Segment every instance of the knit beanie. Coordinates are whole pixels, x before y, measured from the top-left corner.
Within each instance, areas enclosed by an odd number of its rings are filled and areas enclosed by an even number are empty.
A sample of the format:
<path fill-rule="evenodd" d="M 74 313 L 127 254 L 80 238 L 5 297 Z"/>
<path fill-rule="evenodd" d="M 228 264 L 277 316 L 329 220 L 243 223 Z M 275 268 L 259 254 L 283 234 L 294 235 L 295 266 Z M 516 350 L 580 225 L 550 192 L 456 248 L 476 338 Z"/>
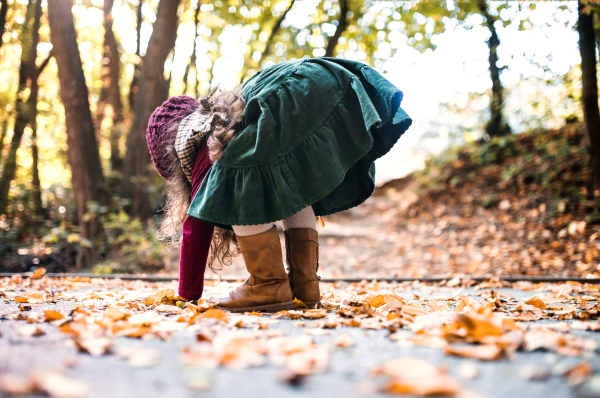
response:
<path fill-rule="evenodd" d="M 173 178 L 172 161 L 171 155 L 167 149 L 174 144 L 178 130 L 172 131 L 168 131 L 171 126 L 174 122 L 179 122 L 186 117 L 194 112 L 199 107 L 199 103 L 196 99 L 183 95 L 170 98 L 154 111 L 149 119 L 146 137 L 148 146 L 152 161 L 161 177 L 167 180 Z"/>

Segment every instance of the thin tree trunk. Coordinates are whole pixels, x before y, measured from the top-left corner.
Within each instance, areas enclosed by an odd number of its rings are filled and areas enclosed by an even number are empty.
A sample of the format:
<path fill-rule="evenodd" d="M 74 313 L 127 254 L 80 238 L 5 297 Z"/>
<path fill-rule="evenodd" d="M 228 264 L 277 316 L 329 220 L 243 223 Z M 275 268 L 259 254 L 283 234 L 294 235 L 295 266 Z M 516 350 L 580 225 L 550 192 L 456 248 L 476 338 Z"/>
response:
<path fill-rule="evenodd" d="M 290 4 L 286 9 L 284 13 L 278 18 L 266 42 L 265 47 L 261 55 L 258 65 L 260 66 L 262 63 L 270 53 L 270 48 L 272 45 L 275 37 L 279 32 L 281 28 L 281 25 L 285 19 L 288 13 L 292 8 L 296 0 L 291 0 Z M 346 0 L 341 0 L 344 1 Z"/>
<path fill-rule="evenodd" d="M 584 123 L 586 134 L 586 139 L 590 156 L 593 175 L 596 181 L 596 186 L 600 186 L 600 112 L 598 100 L 597 64 L 594 31 L 593 15 L 592 10 L 585 5 L 583 1 L 580 0 L 578 5 L 579 13 L 578 27 L 579 39 L 579 46 L 581 57 L 582 83 L 582 103 Z"/>
<path fill-rule="evenodd" d="M 198 97 L 197 86 L 198 75 L 196 65 L 197 56 L 196 45 L 198 34 L 199 17 L 200 9 L 200 1 L 198 1 L 196 9 L 194 13 L 194 23 L 195 29 L 193 43 L 193 49 L 191 57 L 189 62 L 185 70 L 183 79 L 184 83 L 184 88 L 183 92 L 184 96 L 187 92 L 188 86 L 188 78 L 190 69 L 193 67 L 195 72 L 195 80 L 196 84 L 195 95 L 196 99 Z"/>
<path fill-rule="evenodd" d="M 490 119 L 486 126 L 486 132 L 490 137 L 499 136 L 510 134 L 510 127 L 505 123 L 503 115 L 503 104 L 504 98 L 503 87 L 500 78 L 500 70 L 497 65 L 498 59 L 497 50 L 500 44 L 496 29 L 494 25 L 496 19 L 489 12 L 486 0 L 478 0 L 478 3 L 480 11 L 486 19 L 486 25 L 490 31 L 491 35 L 488 42 L 489 50 L 489 67 L 492 83 L 492 96 L 490 104 Z"/>
<path fill-rule="evenodd" d="M 170 89 L 172 81 L 174 65 L 175 52 L 173 48 L 173 50 L 171 56 L 171 68 L 169 72 L 169 76 L 166 83 L 166 86 L 167 98 L 170 92 Z"/>
<path fill-rule="evenodd" d="M 48 2 L 48 16 L 54 53 L 57 62 L 61 96 L 65 111 L 68 152 L 68 159 L 71 167 L 73 192 L 74 193 L 80 237 L 93 240 L 101 228 L 100 222 L 97 216 L 86 221 L 87 205 L 89 201 L 96 201 L 104 204 L 108 201 L 103 188 L 103 177 L 98 146 L 94 132 L 94 128 L 88 100 L 88 91 L 85 80 L 78 47 L 72 12 L 72 0 L 53 0 Z M 91 251 L 81 244 L 77 260 L 79 270 L 89 264 Z"/>
<path fill-rule="evenodd" d="M 37 141 L 37 105 L 39 89 L 39 84 L 38 80 L 40 75 L 48 64 L 54 53 L 50 53 L 40 66 L 38 69 L 33 65 L 31 70 L 35 70 L 35 76 L 32 75 L 32 83 L 29 101 L 31 109 L 31 116 L 30 126 L 32 130 L 32 141 L 31 145 L 32 153 L 32 183 L 34 212 L 38 217 L 46 217 L 46 212 L 42 205 L 41 192 L 41 185 L 39 175 L 39 161 Z"/>
<path fill-rule="evenodd" d="M 338 21 L 338 25 L 334 34 L 328 41 L 326 50 L 325 57 L 332 57 L 336 56 L 335 49 L 343 32 L 348 28 L 347 14 L 349 10 L 348 4 L 348 0 L 339 0 L 340 6 L 340 16 Z"/>
<path fill-rule="evenodd" d="M 0 214 L 4 213 L 8 204 L 8 197 L 11 181 L 15 178 L 17 166 L 16 160 L 17 156 L 17 151 L 20 146 L 22 137 L 25 129 L 30 120 L 28 103 L 24 99 L 24 92 L 27 88 L 29 75 L 28 71 L 29 61 L 31 55 L 32 41 L 32 25 L 34 21 L 35 7 L 35 2 L 30 0 L 27 7 L 26 15 L 20 37 L 21 47 L 21 58 L 19 74 L 19 80 L 17 92 L 15 108 L 16 116 L 13 134 L 8 154 L 4 160 L 1 179 L 0 177 Z"/>
<path fill-rule="evenodd" d="M 3 120 L 2 125 L 2 131 L 0 134 L 0 160 L 2 159 L 4 150 L 4 141 L 6 137 L 8 128 L 8 123 L 9 115 L 6 115 L 6 118 Z"/>
<path fill-rule="evenodd" d="M 138 84 L 139 78 L 141 71 L 141 38 L 141 31 L 143 19 L 142 14 L 143 4 L 143 0 L 139 0 L 139 3 L 137 8 L 136 35 L 136 53 L 139 62 L 136 63 L 134 67 L 134 75 L 131 83 L 129 95 L 129 101 L 130 109 L 133 110 L 134 108 L 135 100 L 136 100 L 139 88 Z"/>
<path fill-rule="evenodd" d="M 178 22 L 177 12 L 180 0 L 160 0 L 158 7 L 156 19 L 144 59 L 139 81 L 139 91 L 134 107 L 134 116 L 130 133 L 128 137 L 123 169 L 122 198 L 131 199 L 130 214 L 135 217 L 145 218 L 149 216 L 151 208 L 148 188 L 151 165 L 145 136 L 149 118 L 154 110 L 166 99 L 168 94 L 164 74 L 164 65 L 169 53 L 174 47 Z"/>
<path fill-rule="evenodd" d="M 124 120 L 123 113 L 123 105 L 121 99 L 119 83 L 119 58 L 118 45 L 112 28 L 113 22 L 112 9 L 114 4 L 113 0 L 105 0 L 104 5 L 104 27 L 105 31 L 104 44 L 104 49 L 102 73 L 102 87 L 96 120 L 96 131 L 99 132 L 105 115 L 106 105 L 110 103 L 113 113 L 113 121 L 109 139 L 111 151 L 110 161 L 112 171 L 121 171 L 122 161 L 118 145 L 122 124 Z"/>
<path fill-rule="evenodd" d="M 36 0 L 35 13 L 35 17 L 32 32 L 32 45 L 30 58 L 28 68 L 30 82 L 30 94 L 28 102 L 30 113 L 30 126 L 32 130 L 31 138 L 32 162 L 32 177 L 33 199 L 33 206 L 36 216 L 44 217 L 44 210 L 42 206 L 41 193 L 38 165 L 37 130 L 37 107 L 39 87 L 38 82 L 38 70 L 36 65 L 37 53 L 37 44 L 39 41 L 39 30 L 42 11 L 41 0 Z"/>
<path fill-rule="evenodd" d="M 8 5 L 7 0 L 1 0 L 0 3 L 0 47 L 1 47 L 3 43 L 2 38 L 5 31 L 6 19 L 7 15 Z"/>

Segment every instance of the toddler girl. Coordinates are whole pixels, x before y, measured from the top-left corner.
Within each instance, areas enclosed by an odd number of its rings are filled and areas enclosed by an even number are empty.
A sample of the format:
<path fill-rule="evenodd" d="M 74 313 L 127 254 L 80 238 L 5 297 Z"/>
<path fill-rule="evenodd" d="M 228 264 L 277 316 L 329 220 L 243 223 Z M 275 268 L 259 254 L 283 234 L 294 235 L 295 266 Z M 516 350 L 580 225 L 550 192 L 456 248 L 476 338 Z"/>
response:
<path fill-rule="evenodd" d="M 148 125 L 147 140 L 152 160 L 159 174 L 167 180 L 167 200 L 161 232 L 181 244 L 179 295 L 189 300 L 196 300 L 202 296 L 205 267 L 228 263 L 239 250 L 251 277 L 225 297 L 217 298 L 219 308 L 235 312 L 258 311 L 272 312 L 294 308 L 294 297 L 311 307 L 320 304 L 318 268 L 318 234 L 316 230 L 316 216 L 325 216 L 361 205 L 374 191 L 375 160 L 387 153 L 411 124 L 411 119 L 400 107 L 402 93 L 368 65 L 342 59 L 318 58 L 278 64 L 258 72 L 235 92 L 214 91 L 199 101 L 187 96 L 172 97 L 153 112 Z M 279 234 L 273 224 L 282 219 L 289 275 L 285 270 Z"/>

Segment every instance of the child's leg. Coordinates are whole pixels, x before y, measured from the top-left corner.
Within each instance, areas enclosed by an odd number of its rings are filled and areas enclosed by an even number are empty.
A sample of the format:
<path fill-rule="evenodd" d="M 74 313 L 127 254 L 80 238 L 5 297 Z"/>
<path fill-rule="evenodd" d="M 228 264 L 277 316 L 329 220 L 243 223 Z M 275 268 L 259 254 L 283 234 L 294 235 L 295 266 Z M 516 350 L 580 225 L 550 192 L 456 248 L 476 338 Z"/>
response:
<path fill-rule="evenodd" d="M 271 229 L 274 225 L 273 223 L 268 223 L 266 224 L 253 225 L 245 226 L 232 226 L 236 236 L 247 236 L 256 235 L 267 231 Z"/>
<path fill-rule="evenodd" d="M 284 230 L 295 228 L 308 228 L 316 230 L 316 217 L 314 212 L 312 206 L 308 206 L 299 212 L 288 218 L 282 220 Z"/>
<path fill-rule="evenodd" d="M 289 278 L 294 297 L 302 301 L 308 306 L 312 308 L 320 303 L 319 278 L 317 275 L 318 265 L 318 234 L 316 230 L 316 218 L 313 210 L 311 205 L 283 221 L 286 248 L 287 262 L 290 270 Z"/>

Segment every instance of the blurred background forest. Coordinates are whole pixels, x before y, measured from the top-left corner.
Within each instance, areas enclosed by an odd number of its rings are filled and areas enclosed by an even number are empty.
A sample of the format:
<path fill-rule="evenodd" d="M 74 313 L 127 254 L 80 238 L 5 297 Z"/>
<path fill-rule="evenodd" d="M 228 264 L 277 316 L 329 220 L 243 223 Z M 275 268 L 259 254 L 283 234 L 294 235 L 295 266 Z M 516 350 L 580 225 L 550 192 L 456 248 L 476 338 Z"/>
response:
<path fill-rule="evenodd" d="M 200 98 L 218 84 L 229 90 L 269 65 L 309 57 L 338 57 L 368 63 L 406 92 L 403 106 L 416 122 L 394 150 L 378 161 L 378 181 L 383 184 L 364 207 L 331 218 L 331 231 L 323 233 L 333 263 L 341 261 L 329 275 L 375 275 L 382 272 L 407 276 L 441 274 L 519 274 L 598 275 L 600 264 L 600 131 L 597 74 L 597 44 L 600 39 L 600 1 L 414 0 L 410 1 L 319 0 L 0 0 L 0 272 L 25 272 L 44 266 L 50 272 L 76 271 L 102 273 L 141 272 L 176 272 L 178 252 L 155 238 L 155 232 L 161 216 L 163 182 L 153 168 L 144 138 L 149 114 L 169 96 L 185 94 Z M 382 239 L 375 233 L 370 237 L 388 245 L 373 253 L 375 243 L 350 256 L 343 247 L 357 240 L 343 224 L 353 220 L 355 228 L 375 225 L 390 232 Z"/>

